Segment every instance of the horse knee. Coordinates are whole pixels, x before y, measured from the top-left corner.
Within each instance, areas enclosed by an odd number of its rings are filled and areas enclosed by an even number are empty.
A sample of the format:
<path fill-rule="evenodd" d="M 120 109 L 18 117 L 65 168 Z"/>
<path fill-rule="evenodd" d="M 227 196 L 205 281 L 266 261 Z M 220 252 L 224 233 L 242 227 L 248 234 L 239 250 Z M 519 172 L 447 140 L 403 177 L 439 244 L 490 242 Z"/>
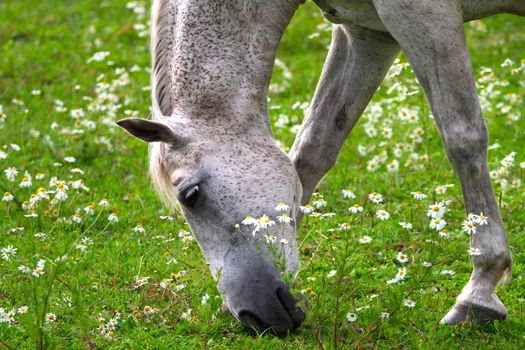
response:
<path fill-rule="evenodd" d="M 479 126 L 468 125 L 464 127 L 459 127 L 453 124 L 443 134 L 443 139 L 449 158 L 454 165 L 462 166 L 466 166 L 469 168 L 480 166 L 486 161 L 486 157 L 488 142 L 488 134 L 486 128 L 483 124 Z"/>

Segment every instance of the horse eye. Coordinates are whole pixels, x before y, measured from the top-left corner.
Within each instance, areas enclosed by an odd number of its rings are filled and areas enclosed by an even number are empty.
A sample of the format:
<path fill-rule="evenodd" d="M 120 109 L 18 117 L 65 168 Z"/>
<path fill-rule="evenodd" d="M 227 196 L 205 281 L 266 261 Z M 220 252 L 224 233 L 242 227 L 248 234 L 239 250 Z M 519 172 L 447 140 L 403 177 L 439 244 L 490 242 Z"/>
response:
<path fill-rule="evenodd" d="M 188 190 L 184 193 L 181 199 L 182 204 L 187 207 L 193 208 L 195 205 L 199 197 L 199 186 L 195 185 Z"/>

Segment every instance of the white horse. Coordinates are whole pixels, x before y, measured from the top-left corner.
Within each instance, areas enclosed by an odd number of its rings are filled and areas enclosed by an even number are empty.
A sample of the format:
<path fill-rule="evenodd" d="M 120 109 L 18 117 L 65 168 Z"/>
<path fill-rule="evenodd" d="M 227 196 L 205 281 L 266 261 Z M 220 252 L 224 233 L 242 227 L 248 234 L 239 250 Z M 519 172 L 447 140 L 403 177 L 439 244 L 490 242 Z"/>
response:
<path fill-rule="evenodd" d="M 277 215 L 275 204 L 281 200 L 289 205 L 289 216 L 299 218 L 298 205 L 307 203 L 319 180 L 334 164 L 341 147 L 401 49 L 405 52 L 426 94 L 450 161 L 461 181 L 467 213 L 486 213 L 492 222 L 472 236 L 472 244 L 484 253 L 473 257 L 474 270 L 469 281 L 442 322 L 453 324 L 474 318 L 482 322 L 505 319 L 506 308 L 494 293 L 495 286 L 511 270 L 511 258 L 507 239 L 487 170 L 487 132 L 484 124 L 465 38 L 463 22 L 503 12 L 525 15 L 525 0 L 316 0 L 329 20 L 334 22 L 332 42 L 309 113 L 288 156 L 275 144 L 268 119 L 267 94 L 278 42 L 301 0 L 155 0 L 152 17 L 153 93 L 153 120 L 131 118 L 118 121 L 120 125 L 137 137 L 150 143 L 150 171 L 159 193 L 170 207 L 177 199 L 216 279 L 225 304 L 240 321 L 262 330 L 271 329 L 280 335 L 299 326 L 305 317 L 273 263 L 269 250 L 243 225 L 237 226 L 247 216 Z M 272 234 L 289 241 L 285 246 L 277 241 L 275 248 L 286 256 L 286 268 L 291 271 L 298 269 L 297 245 L 295 238 L 296 224 L 286 223 L 267 228 Z"/>

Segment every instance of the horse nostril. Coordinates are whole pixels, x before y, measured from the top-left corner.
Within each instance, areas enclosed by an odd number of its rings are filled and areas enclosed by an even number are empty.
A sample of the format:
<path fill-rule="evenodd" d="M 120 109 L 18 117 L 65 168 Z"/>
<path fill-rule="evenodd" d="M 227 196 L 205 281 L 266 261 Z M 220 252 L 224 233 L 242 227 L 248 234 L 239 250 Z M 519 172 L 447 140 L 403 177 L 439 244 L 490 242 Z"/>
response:
<path fill-rule="evenodd" d="M 293 323 L 293 329 L 298 328 L 305 319 L 306 317 L 305 313 L 301 309 L 296 306 L 297 302 L 290 292 L 286 288 L 280 287 L 277 290 L 277 296 L 281 303 L 284 308 L 289 315 Z"/>

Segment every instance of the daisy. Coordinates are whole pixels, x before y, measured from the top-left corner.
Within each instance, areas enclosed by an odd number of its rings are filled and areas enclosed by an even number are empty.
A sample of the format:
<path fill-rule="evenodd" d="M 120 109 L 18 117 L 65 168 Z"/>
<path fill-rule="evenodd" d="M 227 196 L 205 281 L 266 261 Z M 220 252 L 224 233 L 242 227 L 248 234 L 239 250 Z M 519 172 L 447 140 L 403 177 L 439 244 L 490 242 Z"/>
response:
<path fill-rule="evenodd" d="M 481 212 L 480 214 L 476 216 L 475 221 L 475 223 L 481 226 L 487 225 L 488 223 L 488 217 L 486 216 Z"/>
<path fill-rule="evenodd" d="M 188 321 L 191 321 L 191 313 L 192 309 L 190 307 L 189 309 L 181 314 L 181 319 L 184 319 Z"/>
<path fill-rule="evenodd" d="M 13 200 L 14 198 L 14 196 L 9 192 L 5 192 L 2 198 L 2 201 L 5 202 L 9 202 Z"/>
<path fill-rule="evenodd" d="M 9 262 L 12 256 L 16 255 L 17 248 L 13 247 L 12 245 L 8 245 L 7 247 L 1 249 L 0 251 L 3 259 Z"/>
<path fill-rule="evenodd" d="M 351 189 L 344 189 L 340 192 L 342 192 L 344 198 L 349 199 L 350 199 L 357 198 Z"/>
<path fill-rule="evenodd" d="M 277 238 L 275 236 L 271 235 L 264 235 L 265 239 L 266 239 L 266 243 L 272 244 L 275 243 L 275 242 Z"/>
<path fill-rule="evenodd" d="M 270 227 L 275 225 L 275 221 L 271 220 L 266 214 L 264 214 L 259 218 L 257 220 L 256 227 L 262 229 L 266 229 Z"/>
<path fill-rule="evenodd" d="M 350 229 L 350 224 L 346 223 L 341 223 L 337 225 L 343 230 L 345 230 L 345 231 Z"/>
<path fill-rule="evenodd" d="M 349 207 L 349 209 L 348 209 L 350 212 L 355 214 L 356 213 L 363 212 L 363 207 L 357 204 L 352 205 L 354 206 Z"/>
<path fill-rule="evenodd" d="M 413 225 L 411 223 L 403 222 L 399 222 L 399 225 L 403 228 L 408 230 L 413 228 Z"/>
<path fill-rule="evenodd" d="M 181 229 L 178 234 L 178 237 L 182 239 L 183 240 L 189 240 L 185 238 L 187 237 L 191 237 L 191 233 L 185 230 Z"/>
<path fill-rule="evenodd" d="M 386 211 L 381 209 L 376 212 L 376 216 L 381 220 L 388 220 L 390 218 L 390 214 Z"/>
<path fill-rule="evenodd" d="M 33 268 L 32 275 L 37 278 L 44 274 L 44 267 L 42 266 L 37 266 L 34 270 Z"/>
<path fill-rule="evenodd" d="M 432 218 L 430 222 L 430 228 L 434 229 L 438 231 L 442 230 L 445 226 L 446 225 L 446 221 L 440 218 Z"/>
<path fill-rule="evenodd" d="M 475 234 L 477 229 L 476 228 L 474 221 L 468 220 L 468 219 L 464 221 L 463 226 L 463 230 L 467 232 L 469 234 Z"/>
<path fill-rule="evenodd" d="M 400 263 L 404 263 L 408 261 L 408 257 L 405 253 L 401 252 L 398 252 L 396 258 Z"/>
<path fill-rule="evenodd" d="M 110 205 L 108 200 L 104 198 L 97 204 L 100 206 L 105 207 L 109 207 Z"/>
<path fill-rule="evenodd" d="M 23 265 L 19 265 L 21 266 L 18 266 L 18 270 L 23 273 L 25 274 L 29 274 L 31 271 L 31 269 Z"/>
<path fill-rule="evenodd" d="M 440 237 L 445 238 L 449 238 L 450 236 L 450 234 L 448 230 L 447 229 L 443 229 L 438 233 Z"/>
<path fill-rule="evenodd" d="M 74 168 L 70 170 L 73 174 L 74 173 L 84 174 L 84 171 L 79 168 Z"/>
<path fill-rule="evenodd" d="M 325 207 L 327 204 L 327 202 L 322 198 L 318 198 L 320 199 L 315 200 L 312 204 L 317 208 Z"/>
<path fill-rule="evenodd" d="M 379 165 L 376 159 L 371 159 L 373 160 L 368 161 L 367 166 L 367 170 L 370 171 L 374 171 L 378 169 L 379 167 Z"/>
<path fill-rule="evenodd" d="M 87 246 L 83 244 L 75 244 L 75 249 L 80 250 L 82 252 L 86 252 L 87 248 Z"/>
<path fill-rule="evenodd" d="M 289 243 L 290 242 L 286 239 L 282 238 L 280 241 L 281 244 L 285 245 Z"/>
<path fill-rule="evenodd" d="M 435 203 L 429 206 L 429 210 L 427 212 L 427 216 L 431 217 L 432 218 L 442 218 L 446 210 L 444 203 Z"/>
<path fill-rule="evenodd" d="M 373 126 L 369 126 L 365 128 L 365 132 L 369 137 L 373 137 L 377 135 L 377 129 Z"/>
<path fill-rule="evenodd" d="M 481 255 L 481 252 L 479 248 L 470 247 L 467 252 L 468 252 L 468 254 L 472 256 L 476 256 Z"/>
<path fill-rule="evenodd" d="M 285 213 L 281 214 L 283 215 L 277 216 L 277 220 L 281 223 L 289 223 L 293 221 L 291 217 L 287 214 Z"/>
<path fill-rule="evenodd" d="M 78 213 L 76 213 L 72 215 L 71 220 L 77 223 L 81 223 L 82 222 L 82 218 L 80 214 Z"/>
<path fill-rule="evenodd" d="M 302 213 L 307 214 L 312 213 L 314 211 L 314 207 L 310 206 L 312 205 L 307 204 L 303 206 L 300 206 L 300 209 Z"/>
<path fill-rule="evenodd" d="M 372 238 L 366 235 L 364 236 L 357 241 L 361 244 L 366 244 L 371 242 L 372 240 Z"/>
<path fill-rule="evenodd" d="M 28 307 L 26 306 L 22 306 L 18 308 L 17 311 L 20 314 L 24 314 L 28 312 Z"/>
<path fill-rule="evenodd" d="M 24 177 L 20 183 L 19 186 L 21 188 L 26 188 L 31 186 L 32 184 L 31 178 L 29 177 Z"/>
<path fill-rule="evenodd" d="M 425 199 L 427 196 L 427 195 L 419 191 L 415 191 L 417 192 L 411 192 L 412 196 L 413 194 L 414 199 L 419 200 Z"/>
<path fill-rule="evenodd" d="M 242 224 L 247 226 L 254 225 L 257 223 L 257 219 L 251 216 L 246 216 L 244 220 L 241 222 Z"/>
<path fill-rule="evenodd" d="M 353 323 L 357 321 L 357 315 L 354 313 L 350 313 L 350 312 L 346 314 L 346 318 L 348 322 Z"/>
<path fill-rule="evenodd" d="M 397 160 L 393 160 L 391 163 L 387 164 L 387 171 L 392 172 L 397 172 L 399 169 L 399 162 Z"/>
<path fill-rule="evenodd" d="M 55 322 L 57 318 L 55 314 L 53 313 L 47 313 L 46 316 L 46 321 L 49 322 Z"/>
<path fill-rule="evenodd" d="M 95 211 L 94 210 L 94 205 L 92 204 L 90 204 L 84 208 L 84 213 L 85 211 L 86 215 L 94 215 Z"/>
<path fill-rule="evenodd" d="M 118 218 L 117 214 L 115 212 L 111 213 L 108 217 L 108 220 L 113 223 L 117 223 L 119 219 Z"/>
<path fill-rule="evenodd" d="M 276 211 L 281 212 L 285 212 L 289 210 L 289 206 L 285 204 L 286 203 L 282 201 L 278 203 L 278 204 L 275 208 Z"/>
<path fill-rule="evenodd" d="M 155 313 L 156 311 L 155 309 L 148 305 L 145 305 L 143 309 L 144 313 L 147 315 Z"/>
<path fill-rule="evenodd" d="M 404 306 L 411 308 L 415 307 L 416 303 L 413 300 L 409 299 L 405 299 L 403 303 Z"/>
<path fill-rule="evenodd" d="M 14 167 L 10 167 L 6 169 L 5 168 L 4 172 L 7 179 L 12 182 L 14 181 L 17 174 L 18 174 L 18 170 Z"/>
<path fill-rule="evenodd" d="M 71 184 L 74 189 L 78 189 L 80 188 L 86 191 L 89 191 L 89 189 L 86 185 L 85 187 L 84 180 L 82 179 L 81 179 L 71 182 Z"/>
<path fill-rule="evenodd" d="M 386 127 L 382 129 L 381 134 L 384 137 L 388 139 L 390 139 L 392 137 L 393 133 L 391 128 Z"/>
<path fill-rule="evenodd" d="M 401 267 L 403 268 L 398 269 L 398 271 L 395 277 L 395 279 L 399 281 L 404 279 L 406 277 L 406 273 L 407 271 L 405 267 Z"/>
<path fill-rule="evenodd" d="M 144 233 L 145 231 L 145 230 L 141 224 L 137 224 L 132 230 L 134 232 Z"/>
<path fill-rule="evenodd" d="M 41 198 L 49 199 L 49 196 L 45 188 L 41 187 L 39 187 L 37 191 L 37 195 Z"/>
<path fill-rule="evenodd" d="M 374 203 L 381 203 L 383 200 L 383 196 L 380 194 L 376 192 L 373 192 L 368 195 L 369 200 L 370 200 Z"/>
<path fill-rule="evenodd" d="M 61 189 L 59 189 L 55 196 L 55 198 L 59 201 L 63 201 L 67 200 L 68 196 L 65 190 Z"/>

